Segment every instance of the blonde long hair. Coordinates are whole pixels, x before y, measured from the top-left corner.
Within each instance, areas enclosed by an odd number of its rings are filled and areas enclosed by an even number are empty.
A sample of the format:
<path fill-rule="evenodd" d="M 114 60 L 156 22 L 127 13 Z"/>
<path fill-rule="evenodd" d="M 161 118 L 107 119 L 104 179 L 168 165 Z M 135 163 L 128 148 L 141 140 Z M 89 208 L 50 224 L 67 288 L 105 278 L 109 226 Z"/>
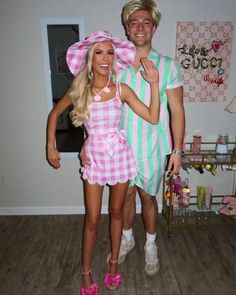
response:
<path fill-rule="evenodd" d="M 89 49 L 86 60 L 86 65 L 85 69 L 81 71 L 78 75 L 73 81 L 71 88 L 71 92 L 69 94 L 69 99 L 73 106 L 73 108 L 70 113 L 70 117 L 74 126 L 77 127 L 81 126 L 89 117 L 89 111 L 88 109 L 93 100 L 92 90 L 93 82 L 93 78 L 92 59 L 95 47 L 96 47 L 97 43 Z M 113 64 L 111 80 L 116 74 L 115 66 L 116 60 L 114 57 L 114 64 Z"/>
<path fill-rule="evenodd" d="M 150 12 L 152 18 L 153 24 L 157 27 L 159 24 L 161 18 L 161 14 L 159 6 L 156 0 L 132 0 L 123 6 L 122 15 L 122 22 L 124 27 L 127 28 L 129 22 L 129 18 L 131 14 L 138 10 L 145 10 Z"/>

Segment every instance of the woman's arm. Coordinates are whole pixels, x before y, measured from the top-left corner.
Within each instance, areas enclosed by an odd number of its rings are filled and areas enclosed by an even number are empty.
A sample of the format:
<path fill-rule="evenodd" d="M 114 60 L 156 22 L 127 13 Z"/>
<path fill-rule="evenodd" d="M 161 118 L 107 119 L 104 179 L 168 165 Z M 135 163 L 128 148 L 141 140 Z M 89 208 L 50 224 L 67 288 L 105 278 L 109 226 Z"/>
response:
<path fill-rule="evenodd" d="M 149 109 L 144 103 L 142 103 L 139 99 L 133 90 L 126 84 L 122 84 L 121 99 L 122 97 L 123 102 L 127 103 L 132 110 L 144 119 L 149 122 L 153 124 L 157 124 L 159 120 L 160 108 L 159 84 L 159 78 L 158 71 L 155 67 L 153 63 L 146 58 L 142 58 L 141 61 L 145 72 L 141 72 L 144 79 L 150 84 L 151 92 L 151 100 Z"/>
<path fill-rule="evenodd" d="M 58 169 L 60 166 L 60 155 L 56 147 L 56 133 L 57 121 L 59 117 L 71 104 L 69 100 L 69 89 L 63 97 L 55 106 L 50 113 L 48 117 L 47 126 L 47 136 L 46 151 L 47 159 L 49 163 L 54 169 Z"/>

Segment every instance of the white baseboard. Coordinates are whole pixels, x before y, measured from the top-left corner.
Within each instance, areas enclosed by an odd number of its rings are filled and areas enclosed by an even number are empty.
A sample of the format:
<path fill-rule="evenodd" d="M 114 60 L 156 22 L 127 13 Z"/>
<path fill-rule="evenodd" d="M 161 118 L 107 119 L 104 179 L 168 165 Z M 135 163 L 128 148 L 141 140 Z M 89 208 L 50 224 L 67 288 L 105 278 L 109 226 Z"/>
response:
<path fill-rule="evenodd" d="M 6 216 L 31 215 L 69 215 L 84 214 L 84 206 L 74 206 L 70 207 L 0 207 L 0 216 Z M 103 205 L 102 208 L 101 213 L 104 214 L 108 214 L 108 209 L 107 205 Z M 141 213 L 141 205 L 137 205 L 136 209 L 137 213 Z M 159 213 L 161 212 L 162 206 L 159 206 Z"/>

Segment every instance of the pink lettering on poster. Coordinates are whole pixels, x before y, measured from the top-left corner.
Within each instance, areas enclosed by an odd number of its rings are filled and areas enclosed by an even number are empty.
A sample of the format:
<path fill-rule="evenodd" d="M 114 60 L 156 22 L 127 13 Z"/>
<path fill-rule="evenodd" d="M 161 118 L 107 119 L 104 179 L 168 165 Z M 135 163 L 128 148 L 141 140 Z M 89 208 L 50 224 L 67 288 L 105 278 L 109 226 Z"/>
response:
<path fill-rule="evenodd" d="M 202 21 L 196 22 L 192 22 L 178 21 L 177 26 L 176 51 L 176 59 L 180 66 L 184 88 L 184 100 L 190 102 L 208 102 L 225 101 L 226 99 L 229 77 L 231 59 L 232 47 L 233 25 L 231 21 L 209 22 Z"/>

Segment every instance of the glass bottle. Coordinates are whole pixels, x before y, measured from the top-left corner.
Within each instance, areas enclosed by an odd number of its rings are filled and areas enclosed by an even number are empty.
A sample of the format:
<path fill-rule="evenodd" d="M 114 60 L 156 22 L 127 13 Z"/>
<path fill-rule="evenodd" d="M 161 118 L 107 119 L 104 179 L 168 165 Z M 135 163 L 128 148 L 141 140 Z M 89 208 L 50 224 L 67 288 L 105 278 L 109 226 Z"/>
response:
<path fill-rule="evenodd" d="M 184 206 L 189 206 L 190 196 L 190 194 L 189 181 L 187 177 L 185 180 L 184 188 L 183 186 L 182 193 L 182 201 Z"/>
<path fill-rule="evenodd" d="M 228 135 L 227 133 L 220 133 L 218 136 L 217 144 L 216 148 L 216 152 L 220 154 L 226 154 L 228 151 L 228 144 L 229 140 Z"/>
<path fill-rule="evenodd" d="M 192 152 L 195 154 L 199 154 L 201 150 L 201 135 L 199 130 L 196 130 L 193 135 L 193 141 Z"/>

